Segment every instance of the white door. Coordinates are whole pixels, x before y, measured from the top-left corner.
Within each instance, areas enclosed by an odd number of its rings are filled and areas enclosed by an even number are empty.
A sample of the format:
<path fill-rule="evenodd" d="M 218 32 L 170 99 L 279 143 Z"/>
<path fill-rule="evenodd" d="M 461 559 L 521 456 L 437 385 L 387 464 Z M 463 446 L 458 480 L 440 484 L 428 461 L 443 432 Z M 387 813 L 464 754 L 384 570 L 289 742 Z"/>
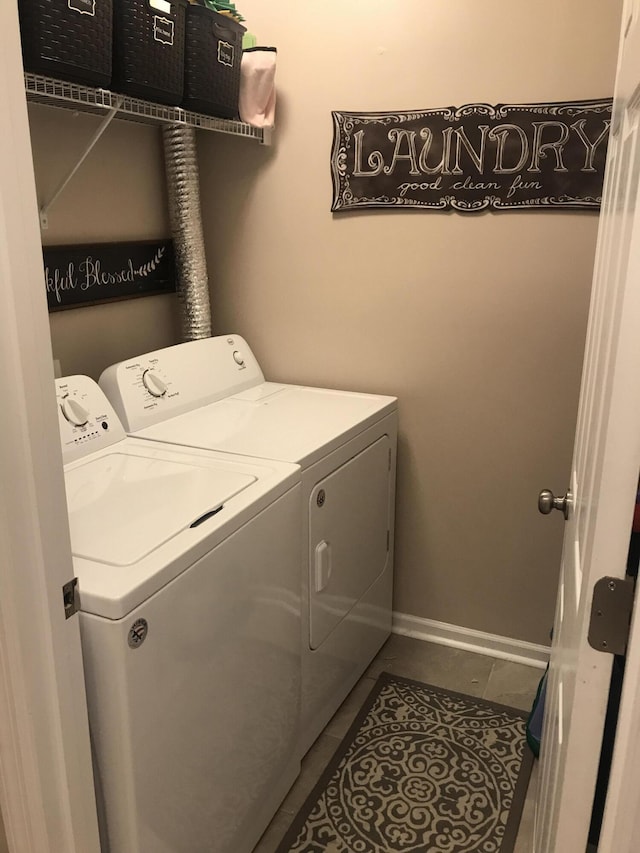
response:
<path fill-rule="evenodd" d="M 640 463 L 640 213 L 638 206 L 640 183 L 640 0 L 629 0 L 625 7 L 606 180 L 600 226 L 569 497 L 569 518 L 566 524 L 548 687 L 535 834 L 535 853 L 582 853 L 586 847 L 613 656 L 591 648 L 587 639 L 594 583 L 603 576 L 624 577 Z"/>
<path fill-rule="evenodd" d="M 16 0 L 0 0 L 0 106 L 3 112 L 0 139 L 0 513 L 0 798 L 10 853 L 97 853 L 99 848 L 79 633 L 78 615 L 65 619 L 61 585 L 71 577 L 72 569 L 55 396 L 35 189 L 20 50 Z"/>

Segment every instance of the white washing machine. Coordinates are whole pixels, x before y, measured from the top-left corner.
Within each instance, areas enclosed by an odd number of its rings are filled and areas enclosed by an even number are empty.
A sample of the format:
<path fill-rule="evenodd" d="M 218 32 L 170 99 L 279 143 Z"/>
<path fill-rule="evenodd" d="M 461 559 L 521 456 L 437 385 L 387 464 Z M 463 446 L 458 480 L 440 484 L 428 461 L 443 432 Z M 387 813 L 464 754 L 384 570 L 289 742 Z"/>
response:
<path fill-rule="evenodd" d="M 397 425 L 397 398 L 265 382 L 261 369 L 246 342 L 236 335 L 183 343 L 111 366 L 102 375 L 99 382 L 130 433 L 147 439 L 295 463 L 302 467 L 303 542 L 302 569 L 302 716 L 300 754 L 305 753 L 330 719 L 389 634 L 391 630 Z"/>
<path fill-rule="evenodd" d="M 179 447 L 127 437 L 113 409 L 96 383 L 87 377 L 75 376 L 56 380 L 72 548 L 80 601 L 80 623 L 103 851 L 107 853 L 250 853 L 300 769 L 296 751 L 300 695 L 300 469 L 295 465 Z"/>

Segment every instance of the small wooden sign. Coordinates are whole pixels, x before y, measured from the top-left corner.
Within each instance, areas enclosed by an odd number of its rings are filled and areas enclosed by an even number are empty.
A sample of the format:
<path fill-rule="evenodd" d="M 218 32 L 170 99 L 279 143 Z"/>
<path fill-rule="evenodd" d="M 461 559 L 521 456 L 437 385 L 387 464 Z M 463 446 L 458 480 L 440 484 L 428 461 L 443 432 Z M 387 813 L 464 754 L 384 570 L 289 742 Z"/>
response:
<path fill-rule="evenodd" d="M 332 212 L 373 208 L 415 208 L 445 211 L 477 212 L 485 210 L 582 209 L 599 211 L 612 107 L 611 99 L 588 101 L 511 105 L 470 104 L 465 106 L 407 112 L 333 112 L 334 134 L 331 161 L 333 184 Z"/>
<path fill-rule="evenodd" d="M 43 255 L 48 306 L 50 312 L 70 308 L 148 295 L 176 292 L 176 282 L 173 243 L 169 240 L 43 247 Z"/>

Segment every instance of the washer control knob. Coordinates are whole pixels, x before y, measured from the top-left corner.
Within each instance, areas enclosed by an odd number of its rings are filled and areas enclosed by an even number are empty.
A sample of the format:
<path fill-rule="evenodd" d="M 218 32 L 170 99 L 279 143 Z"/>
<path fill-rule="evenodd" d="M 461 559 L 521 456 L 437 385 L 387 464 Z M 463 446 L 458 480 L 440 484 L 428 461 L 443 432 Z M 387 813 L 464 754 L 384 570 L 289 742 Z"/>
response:
<path fill-rule="evenodd" d="M 237 350 L 233 352 L 233 356 L 234 360 L 239 366 L 243 366 L 245 363 L 244 359 L 242 355 L 239 351 L 237 351 Z"/>
<path fill-rule="evenodd" d="M 161 397 L 165 395 L 167 391 L 167 386 L 159 377 L 147 369 L 144 372 L 142 376 L 143 385 L 153 397 Z"/>
<path fill-rule="evenodd" d="M 61 403 L 61 409 L 63 414 L 67 421 L 76 426 L 83 426 L 89 421 L 89 413 L 75 398 L 66 396 Z"/>

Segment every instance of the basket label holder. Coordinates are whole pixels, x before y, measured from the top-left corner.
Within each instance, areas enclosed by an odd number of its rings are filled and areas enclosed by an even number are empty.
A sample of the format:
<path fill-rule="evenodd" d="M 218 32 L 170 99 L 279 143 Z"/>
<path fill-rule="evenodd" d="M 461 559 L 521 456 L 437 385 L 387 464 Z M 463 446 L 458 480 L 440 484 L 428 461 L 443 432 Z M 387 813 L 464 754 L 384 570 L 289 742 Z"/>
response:
<path fill-rule="evenodd" d="M 158 15 L 154 15 L 154 39 L 158 42 L 172 46 L 174 42 L 174 22 L 167 18 Z"/>
<path fill-rule="evenodd" d="M 218 63 L 228 66 L 233 66 L 234 60 L 234 51 L 235 49 L 233 45 L 225 41 L 220 40 L 218 43 Z"/>
<path fill-rule="evenodd" d="M 96 0 L 67 0 L 67 4 L 69 9 L 84 15 L 95 16 L 95 4 Z"/>

